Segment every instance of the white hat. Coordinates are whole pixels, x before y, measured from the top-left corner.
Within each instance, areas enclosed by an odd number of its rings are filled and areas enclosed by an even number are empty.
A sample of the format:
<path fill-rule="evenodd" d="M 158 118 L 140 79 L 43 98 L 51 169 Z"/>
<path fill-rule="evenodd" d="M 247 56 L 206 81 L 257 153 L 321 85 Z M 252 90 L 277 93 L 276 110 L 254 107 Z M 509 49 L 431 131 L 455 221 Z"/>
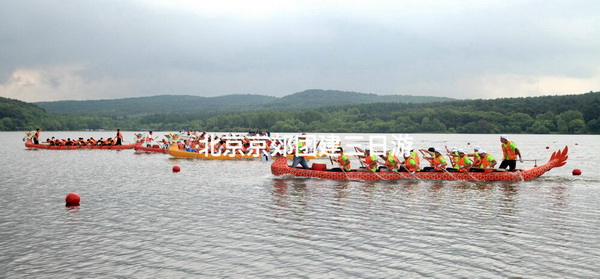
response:
<path fill-rule="evenodd" d="M 483 150 L 479 150 L 478 152 L 479 154 L 483 154 L 487 152 Z"/>
<path fill-rule="evenodd" d="M 437 148 L 436 147 L 434 151 L 440 153 L 441 153 L 441 150 Z"/>
<path fill-rule="evenodd" d="M 465 153 L 463 149 L 459 149 L 455 151 L 459 152 L 457 153 Z"/>
<path fill-rule="evenodd" d="M 482 149 L 479 147 L 479 146 L 476 146 L 475 145 L 474 150 L 478 151 Z"/>
<path fill-rule="evenodd" d="M 404 154 L 405 157 L 410 157 L 411 155 L 409 151 L 405 151 Z"/>
<path fill-rule="evenodd" d="M 455 152 L 459 150 L 455 147 L 452 147 L 451 150 L 453 152 Z"/>
<path fill-rule="evenodd" d="M 501 138 L 504 139 L 508 139 L 506 135 L 502 135 Z"/>
<path fill-rule="evenodd" d="M 363 150 L 368 151 L 370 151 L 370 149 L 371 148 L 367 147 Z"/>

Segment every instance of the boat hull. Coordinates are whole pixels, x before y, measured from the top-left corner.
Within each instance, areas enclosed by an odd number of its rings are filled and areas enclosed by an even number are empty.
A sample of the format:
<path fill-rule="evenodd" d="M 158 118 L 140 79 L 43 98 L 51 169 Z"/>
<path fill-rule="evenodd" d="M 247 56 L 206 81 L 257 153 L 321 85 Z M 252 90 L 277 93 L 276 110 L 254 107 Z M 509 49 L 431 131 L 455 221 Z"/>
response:
<path fill-rule="evenodd" d="M 139 143 L 134 146 L 134 150 L 139 153 L 145 152 L 146 153 L 157 153 L 168 154 L 170 150 L 162 148 L 158 145 L 153 145 L 150 147 L 146 146 L 142 143 Z"/>
<path fill-rule="evenodd" d="M 121 150 L 130 149 L 134 148 L 135 143 L 124 145 L 95 146 L 84 145 L 80 146 L 79 145 L 73 146 L 60 146 L 45 144 L 35 144 L 29 139 L 25 142 L 25 146 L 30 149 L 36 149 L 59 150 L 64 150 L 87 149 L 98 149 L 117 150 Z"/>
<path fill-rule="evenodd" d="M 422 180 L 455 180 L 478 181 L 527 181 L 538 177 L 555 167 L 559 167 L 566 164 L 568 146 L 565 150 L 554 152 L 550 160 L 546 164 L 531 168 L 523 169 L 512 172 L 491 172 L 487 173 L 483 172 L 416 172 L 413 174 L 406 172 L 383 172 L 359 171 L 335 171 L 293 168 L 288 165 L 286 158 L 279 158 L 274 161 L 271 166 L 272 174 L 279 176 L 284 175 L 302 177 L 310 177 L 334 180 L 362 180 L 366 181 L 381 180 L 401 180 L 405 179 Z"/>

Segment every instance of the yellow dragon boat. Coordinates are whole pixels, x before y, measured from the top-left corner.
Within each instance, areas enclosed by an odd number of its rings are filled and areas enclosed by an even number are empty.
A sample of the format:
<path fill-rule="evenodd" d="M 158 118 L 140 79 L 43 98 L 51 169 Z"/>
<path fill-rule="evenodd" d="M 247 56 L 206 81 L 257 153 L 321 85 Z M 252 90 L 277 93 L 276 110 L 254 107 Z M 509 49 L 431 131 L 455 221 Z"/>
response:
<path fill-rule="evenodd" d="M 176 158 L 192 158 L 212 160 L 224 160 L 247 159 L 261 159 L 269 157 L 268 153 L 252 154 L 242 154 L 238 153 L 226 152 L 215 154 L 203 152 L 192 152 L 183 150 L 179 150 L 178 146 L 176 144 L 172 144 L 168 151 L 170 155 Z M 326 154 L 315 154 L 317 155 L 303 156 L 307 159 L 312 159 L 326 157 Z M 289 154 L 285 156 L 289 159 L 293 159 L 293 154 Z M 275 157 L 282 157 L 280 156 L 272 156 Z"/>

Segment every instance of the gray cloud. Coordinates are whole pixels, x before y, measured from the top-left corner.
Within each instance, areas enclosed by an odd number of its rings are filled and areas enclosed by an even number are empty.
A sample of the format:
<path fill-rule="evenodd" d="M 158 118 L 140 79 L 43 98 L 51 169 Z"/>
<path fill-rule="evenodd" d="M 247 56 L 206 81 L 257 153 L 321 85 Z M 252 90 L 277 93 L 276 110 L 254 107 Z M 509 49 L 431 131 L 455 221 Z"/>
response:
<path fill-rule="evenodd" d="M 251 93 L 280 96 L 311 88 L 333 89 L 385 94 L 435 95 L 462 98 L 487 98 L 552 94 L 575 94 L 600 89 L 600 15 L 600 1 L 489 1 L 484 5 L 478 1 L 449 5 L 442 1 L 387 1 L 354 7 L 354 1 L 340 7 L 334 4 L 314 4 L 255 17 L 220 11 L 213 13 L 146 5 L 133 1 L 8 1 L 0 2 L 0 96 L 29 101 L 116 98 L 162 94 L 188 94 L 210 96 L 226 94 Z"/>

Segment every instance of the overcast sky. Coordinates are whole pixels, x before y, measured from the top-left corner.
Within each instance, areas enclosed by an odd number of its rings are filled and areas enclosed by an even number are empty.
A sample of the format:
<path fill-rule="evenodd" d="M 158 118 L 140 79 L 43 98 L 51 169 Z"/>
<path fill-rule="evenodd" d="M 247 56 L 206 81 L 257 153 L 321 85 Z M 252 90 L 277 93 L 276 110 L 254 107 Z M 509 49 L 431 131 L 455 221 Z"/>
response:
<path fill-rule="evenodd" d="M 282 96 L 308 89 L 326 89 L 381 94 L 445 96 L 459 98 L 490 98 L 547 95 L 577 94 L 600 90 L 600 1 L 527 1 L 448 1 L 404 0 L 386 1 L 366 0 L 313 1 L 259 0 L 248 1 L 138 0 L 0 0 L 0 96 L 31 102 L 63 100 L 107 99 L 173 94 L 212 96 L 231 94 L 255 94 Z"/>

